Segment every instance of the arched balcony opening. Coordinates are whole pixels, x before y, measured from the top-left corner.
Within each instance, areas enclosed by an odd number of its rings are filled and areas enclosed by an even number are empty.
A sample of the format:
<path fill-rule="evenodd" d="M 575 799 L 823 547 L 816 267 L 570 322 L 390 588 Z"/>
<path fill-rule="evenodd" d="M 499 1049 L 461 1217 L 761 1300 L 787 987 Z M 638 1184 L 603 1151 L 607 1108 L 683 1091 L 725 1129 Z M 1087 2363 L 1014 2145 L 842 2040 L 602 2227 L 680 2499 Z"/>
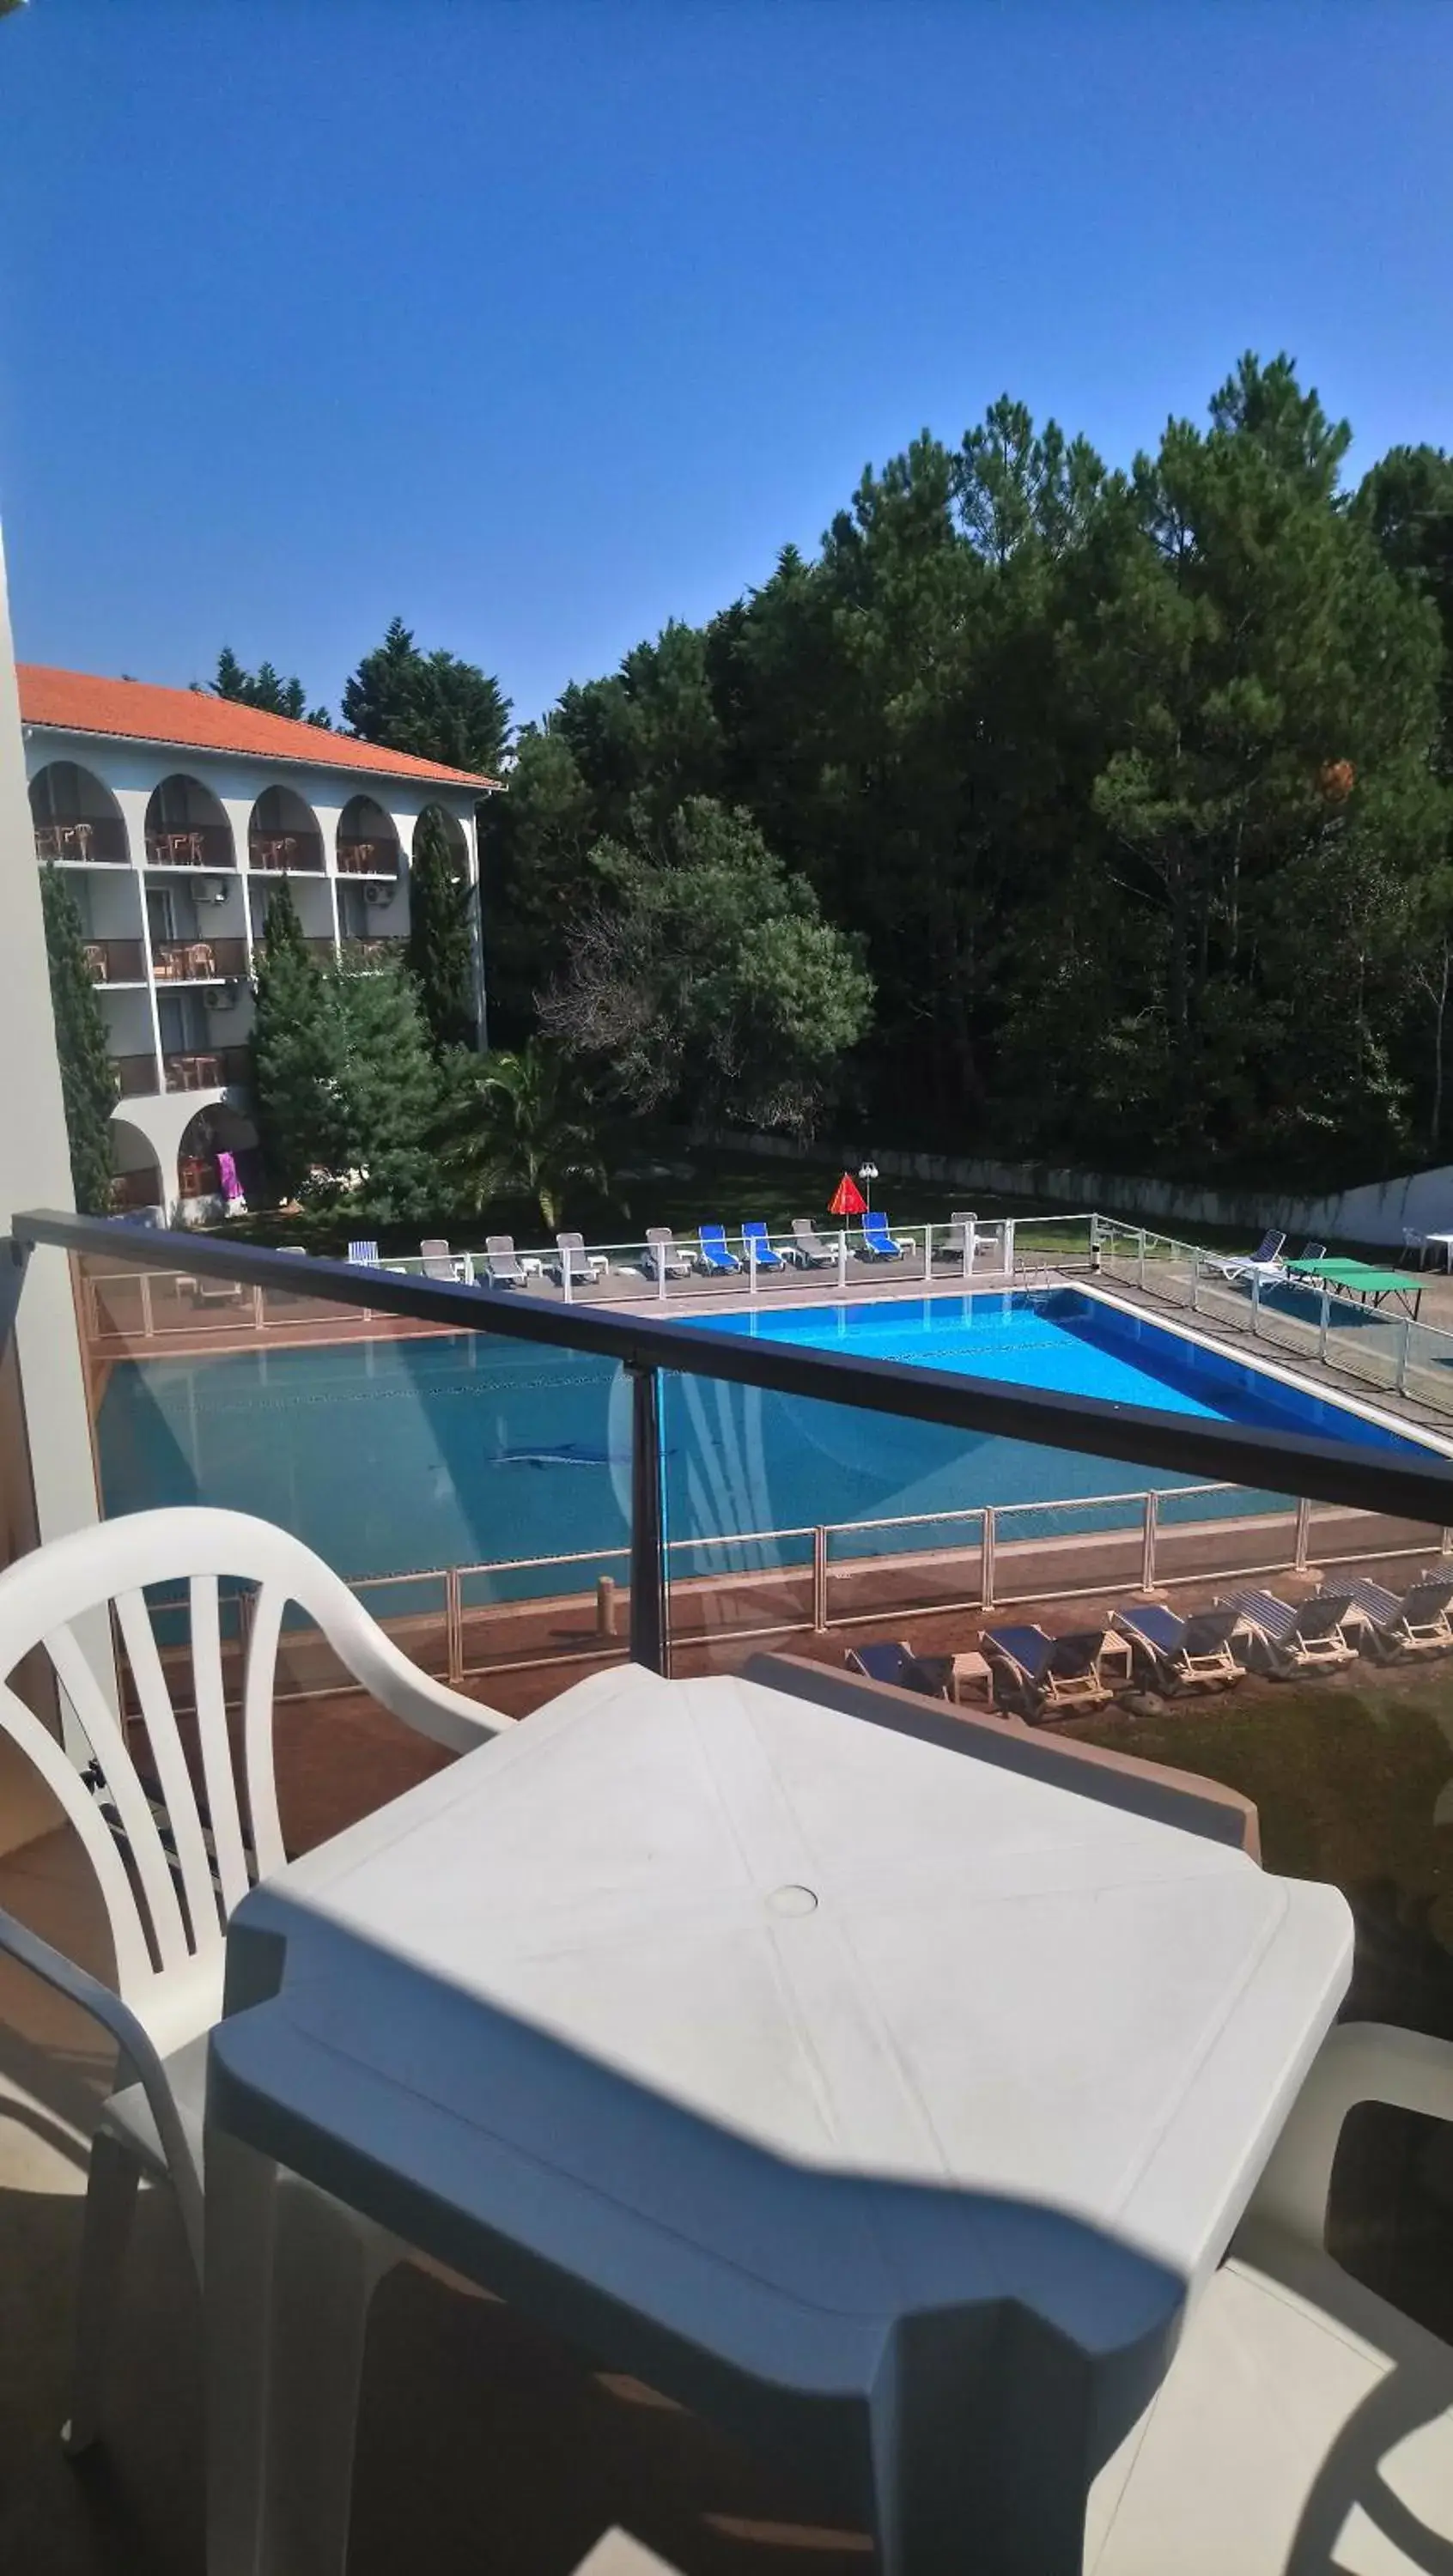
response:
<path fill-rule="evenodd" d="M 112 1205 L 117 1213 L 149 1208 L 165 1211 L 167 1197 L 156 1149 L 141 1130 L 120 1117 L 113 1117 L 110 1127 L 112 1167 Z"/>
<path fill-rule="evenodd" d="M 37 859 L 67 865 L 129 865 L 130 854 L 125 824 L 114 797 L 93 773 L 72 762 L 63 760 L 47 763 L 28 784 Z"/>
<path fill-rule="evenodd" d="M 177 1154 L 177 1192 L 183 1202 L 223 1197 L 223 1176 L 218 1157 L 225 1152 L 231 1156 L 239 1186 L 245 1196 L 257 1190 L 260 1178 L 257 1131 L 250 1117 L 226 1102 L 210 1104 L 189 1120 L 180 1137 Z"/>
<path fill-rule="evenodd" d="M 185 870 L 233 873 L 236 864 L 231 830 L 218 798 L 198 780 L 181 772 L 161 780 L 148 801 L 144 831 L 147 868 L 162 871 Z"/>
<path fill-rule="evenodd" d="M 351 799 L 340 816 L 336 841 L 338 873 L 342 876 L 398 880 L 401 862 L 400 844 L 394 825 L 382 807 L 370 796 L 360 794 Z"/>
<path fill-rule="evenodd" d="M 393 823 L 376 800 L 362 794 L 352 799 L 340 818 L 337 843 L 339 922 L 345 949 L 359 959 L 401 951 L 407 926 L 406 907 L 402 899 L 402 852 Z"/>
<path fill-rule="evenodd" d="M 251 816 L 248 845 L 249 867 L 256 872 L 321 875 L 324 868 L 323 840 L 314 811 L 296 791 L 286 786 L 270 786 L 258 797 Z"/>

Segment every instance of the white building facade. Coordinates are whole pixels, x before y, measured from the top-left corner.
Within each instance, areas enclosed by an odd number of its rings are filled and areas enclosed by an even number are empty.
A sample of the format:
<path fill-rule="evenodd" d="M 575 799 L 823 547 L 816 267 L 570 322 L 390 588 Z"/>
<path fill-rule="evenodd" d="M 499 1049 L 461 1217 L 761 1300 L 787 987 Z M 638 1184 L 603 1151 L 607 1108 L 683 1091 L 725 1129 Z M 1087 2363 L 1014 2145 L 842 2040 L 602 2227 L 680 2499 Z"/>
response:
<path fill-rule="evenodd" d="M 271 898 L 286 875 L 305 935 L 316 954 L 362 970 L 406 942 L 414 839 L 425 813 L 437 815 L 461 876 L 478 888 L 477 805 L 495 782 L 201 694 L 20 665 L 20 705 L 37 861 L 57 864 L 77 902 L 120 1089 L 112 1130 L 119 1207 L 183 1221 L 215 1212 L 218 1150 L 230 1149 L 246 1171 L 258 1142 L 250 1117 L 247 1042 L 254 1018 L 253 967 Z M 477 1020 L 484 1042 L 485 984 L 477 898 L 473 906 Z"/>

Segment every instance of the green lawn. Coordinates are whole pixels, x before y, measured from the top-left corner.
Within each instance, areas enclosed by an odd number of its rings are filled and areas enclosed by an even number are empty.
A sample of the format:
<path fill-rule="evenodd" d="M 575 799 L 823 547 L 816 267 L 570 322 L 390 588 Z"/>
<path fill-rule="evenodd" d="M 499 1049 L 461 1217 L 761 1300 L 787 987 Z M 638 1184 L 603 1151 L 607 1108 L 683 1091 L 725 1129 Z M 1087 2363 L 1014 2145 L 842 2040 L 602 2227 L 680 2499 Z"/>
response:
<path fill-rule="evenodd" d="M 1072 1731 L 1090 1741 L 1214 1778 L 1251 1798 L 1259 1810 L 1264 1863 L 1275 1872 L 1333 1881 L 1350 1896 L 1359 1924 L 1359 2006 L 1453 2033 L 1453 1671 L 1446 1665 L 1321 1683 L 1254 1686 L 1224 1697 L 1180 1701 L 1158 1716 L 1115 1715 L 1076 1723 Z"/>

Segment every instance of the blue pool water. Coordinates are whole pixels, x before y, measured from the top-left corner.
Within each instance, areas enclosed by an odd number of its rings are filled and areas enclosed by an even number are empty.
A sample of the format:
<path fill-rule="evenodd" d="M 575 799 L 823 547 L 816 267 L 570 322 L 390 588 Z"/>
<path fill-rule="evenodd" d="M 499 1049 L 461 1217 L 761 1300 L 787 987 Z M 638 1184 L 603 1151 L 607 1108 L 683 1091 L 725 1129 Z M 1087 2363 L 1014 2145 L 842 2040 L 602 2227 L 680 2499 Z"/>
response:
<path fill-rule="evenodd" d="M 522 1572 L 476 1585 L 469 1599 L 577 1588 L 625 1545 L 629 1523 L 629 1395 L 613 1363 L 484 1335 L 116 1364 L 99 1414 L 98 1443 L 107 1512 L 200 1500 L 255 1512 L 293 1529 L 347 1577 L 577 1553 L 600 1558 L 565 1585 L 556 1574 Z M 1064 1531 L 1117 1524 L 1117 1513 L 1087 1500 L 1159 1487 L 1169 1520 L 1183 1477 L 712 1382 L 669 1377 L 663 1405 L 670 1538 L 717 1542 L 678 1554 L 678 1573 L 796 1560 L 800 1546 L 729 1545 L 745 1533 L 998 1506 L 1005 1540 L 1046 1527 L 1013 1507 L 1048 1500 L 1065 1506 L 1052 1523 Z M 720 1315 L 713 1327 L 1228 1420 L 1418 1450 L 1339 1405 L 1282 1385 L 1233 1359 L 1070 1289 Z M 923 1548 L 974 1534 L 950 1525 L 884 1535 L 879 1544 Z"/>

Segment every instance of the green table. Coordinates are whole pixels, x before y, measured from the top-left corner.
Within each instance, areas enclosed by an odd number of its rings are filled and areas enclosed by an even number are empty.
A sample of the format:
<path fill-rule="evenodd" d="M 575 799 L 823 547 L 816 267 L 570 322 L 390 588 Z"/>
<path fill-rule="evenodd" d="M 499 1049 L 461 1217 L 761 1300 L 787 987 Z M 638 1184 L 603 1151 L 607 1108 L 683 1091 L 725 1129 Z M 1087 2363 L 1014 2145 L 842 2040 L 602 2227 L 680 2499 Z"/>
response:
<path fill-rule="evenodd" d="M 1420 1276 L 1349 1259 L 1331 1258 L 1308 1262 L 1294 1261 L 1285 1264 L 1289 1278 L 1320 1284 L 1345 1294 L 1358 1297 L 1362 1303 L 1379 1307 L 1387 1300 L 1399 1301 L 1402 1312 L 1416 1319 L 1424 1283 Z"/>

